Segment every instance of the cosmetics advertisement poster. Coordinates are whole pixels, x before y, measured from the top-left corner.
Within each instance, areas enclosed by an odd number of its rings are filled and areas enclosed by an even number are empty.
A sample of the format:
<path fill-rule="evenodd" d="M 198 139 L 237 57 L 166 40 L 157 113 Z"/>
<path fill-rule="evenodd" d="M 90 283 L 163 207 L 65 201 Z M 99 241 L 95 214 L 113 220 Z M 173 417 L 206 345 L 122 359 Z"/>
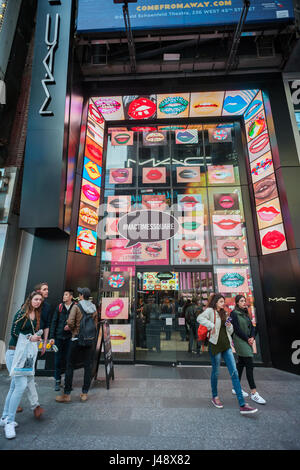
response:
<path fill-rule="evenodd" d="M 238 194 L 236 193 L 215 193 L 213 194 L 214 204 L 214 209 L 217 211 L 235 210 L 239 210 L 239 201 Z"/>
<path fill-rule="evenodd" d="M 238 268 L 232 269 L 216 268 L 217 279 L 218 291 L 221 293 L 245 293 L 249 291 L 248 281 L 247 274 L 247 268 Z"/>
<path fill-rule="evenodd" d="M 255 116 L 263 111 L 263 102 L 261 90 L 255 97 L 248 108 L 247 109 L 244 114 L 244 121 L 247 123 L 249 120 L 254 118 Z"/>
<path fill-rule="evenodd" d="M 189 116 L 189 105 L 190 93 L 178 93 L 176 94 L 169 94 L 157 95 L 157 117 L 158 119 L 162 118 L 166 119 L 167 118 L 180 118 Z"/>
<path fill-rule="evenodd" d="M 287 247 L 285 234 L 283 224 L 279 224 L 259 231 L 260 235 L 262 250 L 262 254 L 268 254 L 287 250 Z"/>
<path fill-rule="evenodd" d="M 87 136 L 94 140 L 98 145 L 103 146 L 104 137 L 104 133 L 103 129 L 96 124 L 90 119 L 88 119 L 87 126 Z"/>
<path fill-rule="evenodd" d="M 248 144 L 249 147 L 253 141 L 260 135 L 264 132 L 267 131 L 267 127 L 264 110 L 262 110 L 246 123 L 246 136 Z"/>
<path fill-rule="evenodd" d="M 117 324 L 110 324 L 110 336 L 112 348 L 112 353 L 126 353 L 130 352 L 131 332 L 131 325 Z"/>
<path fill-rule="evenodd" d="M 108 217 L 106 218 L 106 222 L 105 231 L 107 236 L 112 236 L 116 237 L 118 234 L 118 230 L 117 230 L 119 218 L 115 217 Z"/>
<path fill-rule="evenodd" d="M 219 127 L 221 128 L 208 129 L 209 142 L 212 143 L 217 143 L 232 142 L 231 128 Z"/>
<path fill-rule="evenodd" d="M 237 263 L 247 263 L 247 255 L 245 245 L 243 239 L 235 238 L 227 238 L 225 239 L 216 239 L 217 247 L 217 256 L 219 261 L 224 262 L 225 259 L 230 263 L 236 264 Z"/>
<path fill-rule="evenodd" d="M 184 212 L 197 211 L 204 211 L 204 206 L 202 203 L 202 195 L 200 194 L 178 194 L 177 199 L 177 201 L 178 209 Z"/>
<path fill-rule="evenodd" d="M 109 184 L 132 184 L 133 170 L 132 168 L 114 168 L 109 170 Z"/>
<path fill-rule="evenodd" d="M 78 226 L 77 230 L 76 247 L 77 252 L 91 256 L 96 256 L 97 242 L 97 234 L 95 231 Z"/>
<path fill-rule="evenodd" d="M 268 176 L 274 172 L 273 162 L 271 152 L 267 153 L 250 164 L 252 181 L 254 183 Z"/>
<path fill-rule="evenodd" d="M 167 264 L 169 259 L 168 252 L 168 241 L 158 241 L 151 243 L 141 243 L 140 246 L 141 247 L 140 252 L 138 256 L 137 262 L 143 264 L 152 264 L 150 265 L 159 264 Z"/>
<path fill-rule="evenodd" d="M 131 196 L 123 195 L 121 196 L 108 196 L 107 199 L 107 212 L 111 213 L 118 212 L 118 213 L 123 212 L 125 213 L 130 211 L 131 209 Z"/>
<path fill-rule="evenodd" d="M 141 95 L 143 96 L 135 95 L 123 96 L 123 102 L 125 117 L 125 119 L 138 120 L 144 120 L 156 117 L 156 95 Z"/>
<path fill-rule="evenodd" d="M 191 93 L 190 113 L 190 117 L 209 116 L 220 116 L 222 111 L 223 102 L 224 96 L 224 92 L 222 91 L 220 92 L 205 92 Z"/>
<path fill-rule="evenodd" d="M 179 145 L 182 144 L 193 144 L 198 143 L 198 130 L 196 129 L 189 129 L 185 130 L 176 130 L 175 133 L 175 143 Z"/>
<path fill-rule="evenodd" d="M 259 206 L 264 203 L 278 197 L 277 186 L 275 176 L 275 174 L 271 174 L 271 175 L 262 179 L 253 185 L 255 200 L 257 206 Z"/>
<path fill-rule="evenodd" d="M 79 220 L 78 225 L 96 231 L 97 223 L 98 225 L 98 220 L 97 209 L 82 202 L 80 204 L 79 216 Z"/>
<path fill-rule="evenodd" d="M 156 168 L 150 167 L 144 167 L 142 170 L 142 182 L 145 184 L 156 184 L 160 183 L 165 184 L 166 182 L 166 167 L 154 167 Z"/>
<path fill-rule="evenodd" d="M 230 91 L 226 91 L 224 100 L 223 105 L 222 116 L 231 115 L 242 115 L 258 92 L 258 90 L 244 90 Z"/>
<path fill-rule="evenodd" d="M 124 239 L 115 239 L 111 240 L 106 240 L 105 245 L 105 251 L 102 251 L 102 261 L 109 261 L 118 263 L 131 264 L 135 264 L 137 247 L 136 246 L 128 248 L 126 248 L 127 244 L 128 244 L 128 240 Z"/>
<path fill-rule="evenodd" d="M 173 250 L 174 264 L 185 264 L 194 265 L 203 264 L 209 261 L 209 257 L 206 250 L 205 241 L 205 237 L 204 239 L 190 240 L 173 240 Z"/>
<path fill-rule="evenodd" d="M 101 306 L 101 319 L 115 320 L 124 319 L 128 319 L 128 298 L 124 297 L 112 298 L 114 297 L 105 298 L 107 297 L 102 297 Z"/>
<path fill-rule="evenodd" d="M 129 284 L 130 276 L 129 272 L 123 271 L 106 271 L 104 272 L 103 273 L 103 291 L 113 292 L 120 291 L 128 291 L 129 289 Z"/>
<path fill-rule="evenodd" d="M 168 207 L 166 196 L 165 194 L 158 195 L 152 194 L 148 195 L 142 195 L 142 209 L 153 210 L 165 211 Z"/>
<path fill-rule="evenodd" d="M 241 215 L 213 215 L 212 218 L 213 226 L 213 230 L 214 236 L 242 236 L 242 232 Z"/>
<path fill-rule="evenodd" d="M 270 151 L 270 146 L 269 135 L 267 131 L 265 131 L 257 137 L 248 143 L 248 150 L 250 163 L 251 162 L 255 160 L 261 156 L 269 151 Z"/>
<path fill-rule="evenodd" d="M 256 207 L 257 213 L 257 217 L 259 229 L 263 229 L 270 226 L 278 224 L 282 222 L 282 218 L 280 205 L 279 198 L 276 198 L 272 200 L 265 203 L 261 205 Z"/>
<path fill-rule="evenodd" d="M 86 137 L 85 150 L 85 157 L 95 162 L 97 165 L 102 166 L 103 147 L 98 145 L 92 140 L 88 137 Z"/>
<path fill-rule="evenodd" d="M 178 167 L 176 168 L 177 178 L 177 182 L 180 183 L 185 183 L 200 182 L 201 180 L 200 167 L 187 167 L 181 166 L 183 167 Z"/>
<path fill-rule="evenodd" d="M 133 142 L 134 132 L 130 131 L 125 131 L 117 132 L 119 131 L 115 132 L 111 132 L 111 145 L 114 146 L 132 146 Z"/>
<path fill-rule="evenodd" d="M 95 104 L 103 116 L 106 121 L 120 120 L 124 120 L 123 104 L 121 96 L 117 96 L 113 97 L 100 97 L 95 100 Z"/>
<path fill-rule="evenodd" d="M 167 135 L 166 131 L 160 131 L 154 130 L 156 131 L 147 132 L 143 132 L 143 145 L 146 146 L 163 146 L 167 144 Z"/>
<path fill-rule="evenodd" d="M 86 203 L 96 208 L 98 208 L 100 203 L 100 188 L 94 184 L 88 181 L 83 178 L 82 180 L 81 195 L 81 201 Z"/>
<path fill-rule="evenodd" d="M 101 184 L 101 180 L 102 168 L 99 166 L 94 162 L 90 160 L 85 157 L 84 159 L 83 178 L 88 181 L 94 184 L 98 187 L 100 188 Z"/>
<path fill-rule="evenodd" d="M 208 183 L 211 184 L 230 184 L 235 183 L 234 166 L 232 165 L 210 165 L 206 168 L 208 168 Z"/>
<path fill-rule="evenodd" d="M 179 227 L 178 236 L 175 238 L 181 238 L 204 239 L 204 216 L 200 213 L 199 215 L 193 216 L 178 217 Z"/>

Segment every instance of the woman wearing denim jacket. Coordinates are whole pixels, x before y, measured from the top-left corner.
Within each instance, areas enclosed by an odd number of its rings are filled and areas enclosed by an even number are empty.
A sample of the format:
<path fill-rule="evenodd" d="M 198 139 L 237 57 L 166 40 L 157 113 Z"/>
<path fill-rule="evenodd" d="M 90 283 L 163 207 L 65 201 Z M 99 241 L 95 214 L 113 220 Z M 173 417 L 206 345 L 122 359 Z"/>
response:
<path fill-rule="evenodd" d="M 37 336 L 35 332 L 39 330 L 40 326 L 40 312 L 43 299 L 42 295 L 38 292 L 33 291 L 28 297 L 22 309 L 18 311 L 14 318 L 11 331 L 11 337 L 6 355 L 6 365 L 9 373 L 11 369 L 17 343 L 20 333 L 27 335 L 30 341 L 37 342 L 41 340 L 41 336 Z M 34 381 L 34 376 L 12 376 L 10 388 L 6 398 L 4 408 L 0 422 L 0 426 L 4 426 L 5 435 L 8 440 L 16 437 L 15 428 L 17 424 L 15 421 L 15 415 L 22 396 L 29 381 Z"/>
<path fill-rule="evenodd" d="M 239 379 L 235 361 L 231 347 L 231 336 L 233 333 L 233 327 L 231 323 L 227 318 L 227 315 L 224 309 L 225 299 L 221 294 L 214 294 L 209 300 L 207 307 L 204 312 L 197 317 L 197 322 L 206 327 L 210 331 L 209 344 L 209 353 L 212 364 L 211 384 L 212 390 L 212 402 L 215 407 L 220 408 L 224 407 L 218 396 L 218 380 L 221 357 L 224 360 L 232 380 L 232 384 L 238 400 L 241 414 L 251 414 L 257 412 L 257 409 L 251 407 L 245 403 Z"/>

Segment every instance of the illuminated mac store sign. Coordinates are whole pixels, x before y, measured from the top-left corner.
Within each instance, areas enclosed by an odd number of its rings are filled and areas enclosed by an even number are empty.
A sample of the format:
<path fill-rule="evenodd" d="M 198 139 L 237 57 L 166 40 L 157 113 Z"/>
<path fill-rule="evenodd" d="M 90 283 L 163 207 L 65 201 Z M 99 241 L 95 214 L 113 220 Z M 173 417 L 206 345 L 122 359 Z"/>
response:
<path fill-rule="evenodd" d="M 130 20 L 132 29 L 179 28 L 197 26 L 227 25 L 237 23 L 240 17 L 243 6 L 243 0 L 214 0 L 206 1 L 146 0 L 138 0 L 138 2 L 129 4 Z M 114 4 L 112 0 L 78 0 L 77 32 L 82 32 L 124 30 L 124 20 L 122 10 L 122 4 Z M 292 0 L 271 1 L 251 0 L 251 5 L 249 9 L 246 23 L 260 23 L 268 21 L 288 21 L 294 18 L 293 4 Z"/>

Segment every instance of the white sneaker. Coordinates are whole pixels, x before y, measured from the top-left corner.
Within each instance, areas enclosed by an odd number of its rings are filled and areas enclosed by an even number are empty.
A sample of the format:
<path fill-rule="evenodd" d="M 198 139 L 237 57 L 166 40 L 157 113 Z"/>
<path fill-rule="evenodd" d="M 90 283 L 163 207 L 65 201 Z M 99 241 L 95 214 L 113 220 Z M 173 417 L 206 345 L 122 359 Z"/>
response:
<path fill-rule="evenodd" d="M 251 393 L 251 399 L 257 403 L 260 404 L 266 404 L 266 400 L 263 399 L 258 393 L 257 391 L 255 394 Z"/>
<path fill-rule="evenodd" d="M 6 418 L 1 418 L 0 421 L 0 426 L 3 427 L 7 424 L 8 417 L 4 417 Z M 18 425 L 18 423 L 16 422 L 14 422 L 14 426 L 17 427 Z"/>
<path fill-rule="evenodd" d="M 243 397 L 248 397 L 248 393 L 243 390 L 242 389 L 242 393 Z M 234 389 L 232 389 L 232 394 L 235 395 L 236 395 L 236 393 Z"/>
<path fill-rule="evenodd" d="M 4 429 L 5 433 L 5 437 L 8 439 L 12 439 L 16 437 L 16 435 L 14 423 L 6 423 Z"/>

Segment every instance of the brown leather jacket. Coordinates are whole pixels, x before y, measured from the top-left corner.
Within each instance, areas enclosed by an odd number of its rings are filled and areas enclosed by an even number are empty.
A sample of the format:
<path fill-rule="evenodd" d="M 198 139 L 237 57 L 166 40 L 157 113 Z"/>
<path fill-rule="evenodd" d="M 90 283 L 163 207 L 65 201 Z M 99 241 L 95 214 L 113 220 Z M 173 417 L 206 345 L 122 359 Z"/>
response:
<path fill-rule="evenodd" d="M 72 338 L 76 337 L 79 333 L 80 323 L 82 318 L 82 314 L 80 309 L 76 303 L 71 309 L 67 322 L 68 325 L 72 333 Z M 97 327 L 97 309 L 93 314 L 93 318 L 95 322 L 95 326 Z M 85 311 L 86 311 L 83 304 L 82 306 Z"/>

